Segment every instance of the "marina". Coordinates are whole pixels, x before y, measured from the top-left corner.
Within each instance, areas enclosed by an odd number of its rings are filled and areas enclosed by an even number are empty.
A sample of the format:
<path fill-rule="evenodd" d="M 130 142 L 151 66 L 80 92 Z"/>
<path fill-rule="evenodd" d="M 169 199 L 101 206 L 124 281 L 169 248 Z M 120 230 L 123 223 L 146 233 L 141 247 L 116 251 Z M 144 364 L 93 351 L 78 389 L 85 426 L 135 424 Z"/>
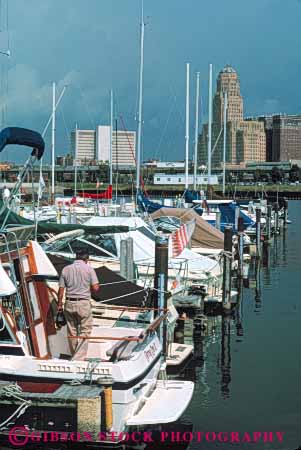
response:
<path fill-rule="evenodd" d="M 274 112 L 287 103 L 265 85 L 259 99 L 260 85 L 256 67 L 266 70 L 245 38 L 242 12 L 253 12 L 248 4 L 232 11 L 232 5 L 218 5 L 228 32 L 221 36 L 214 25 L 208 56 L 199 27 L 210 3 L 187 5 L 174 1 L 171 9 L 143 0 L 120 2 L 118 11 L 110 2 L 94 2 L 84 6 L 81 1 L 53 6 L 53 2 L 32 0 L 23 12 L 14 0 L 0 2 L 0 450 L 31 448 L 38 450 L 92 449 L 97 450 L 190 450 L 234 447 L 244 450 L 301 450 L 300 276 L 301 256 L 300 224 L 301 218 L 301 115 Z M 13 37 L 17 44 L 16 60 L 11 64 L 11 44 L 9 28 L 9 6 L 16 16 Z M 248 51 L 230 64 L 239 40 Z M 248 82 L 252 97 L 244 97 L 245 86 L 240 83 L 240 72 Z M 215 37 L 224 46 L 221 59 L 213 45 Z M 34 67 L 26 64 L 35 47 Z M 234 23 L 236 31 L 229 54 L 230 37 Z M 270 52 L 265 52 L 266 68 L 270 63 Z M 286 90 L 286 102 L 296 94 Z M 270 83 L 279 76 L 279 71 L 270 76 Z M 47 40 L 49 55 L 43 59 Z M 277 41 L 269 36 L 269 46 Z"/>
<path fill-rule="evenodd" d="M 19 187 L 17 182 L 12 196 L 1 208 L 1 323 L 0 356 L 1 435 L 8 438 L 11 426 L 22 426 L 35 432 L 82 433 L 88 429 L 94 436 L 89 445 L 105 445 L 102 433 L 114 431 L 119 436 L 143 429 L 161 430 L 179 420 L 192 408 L 201 385 L 195 367 L 205 368 L 211 357 L 211 349 L 218 340 L 221 347 L 222 395 L 229 399 L 231 379 L 231 335 L 235 329 L 238 340 L 243 340 L 245 299 L 255 290 L 255 308 L 259 313 L 262 306 L 262 270 L 268 271 L 279 245 L 286 245 L 288 227 L 298 226 L 294 219 L 289 220 L 287 199 L 280 199 L 277 205 L 262 200 L 241 205 L 232 200 L 207 200 L 185 203 L 183 208 L 166 207 L 145 197 L 140 197 L 140 213 L 133 209 L 110 209 L 110 198 L 90 198 L 76 210 L 77 198 L 61 200 L 40 214 L 33 202 L 33 220 L 20 215 L 20 206 L 13 201 Z M 102 290 L 92 296 L 93 327 L 90 336 L 77 335 L 78 347 L 87 346 L 84 360 L 69 352 L 66 324 L 58 322 L 57 301 L 58 280 L 63 268 L 71 264 L 81 248 L 89 249 L 90 263 L 95 270 Z M 33 150 L 19 178 L 24 178 L 31 165 L 43 155 L 43 139 L 35 132 L 15 128 L 3 131 L 9 144 L 16 142 L 41 150 Z M 121 440 L 113 444 L 127 445 Z M 149 208 L 157 211 L 150 215 Z M 201 383 L 211 383 L 203 378 Z"/>

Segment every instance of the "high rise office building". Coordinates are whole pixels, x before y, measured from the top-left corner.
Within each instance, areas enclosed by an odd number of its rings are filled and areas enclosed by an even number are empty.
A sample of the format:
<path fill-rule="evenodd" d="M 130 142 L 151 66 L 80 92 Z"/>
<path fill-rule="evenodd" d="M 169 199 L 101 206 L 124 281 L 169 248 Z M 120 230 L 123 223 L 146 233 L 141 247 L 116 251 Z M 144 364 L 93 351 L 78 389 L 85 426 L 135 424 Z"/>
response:
<path fill-rule="evenodd" d="M 110 158 L 110 142 L 111 126 L 97 126 L 96 130 L 76 130 L 71 133 L 71 151 L 75 158 L 83 163 L 88 162 L 92 160 L 96 160 L 104 162 L 108 162 Z M 130 131 L 113 130 L 112 137 L 112 158 L 113 166 L 117 167 L 135 167 L 136 147 L 136 132 Z"/>
<path fill-rule="evenodd" d="M 225 92 L 227 92 L 227 117 L 226 162 L 232 164 L 241 164 L 251 161 L 266 161 L 266 150 L 264 124 L 256 121 L 244 121 L 243 116 L 243 99 L 240 92 L 240 82 L 236 71 L 231 66 L 227 66 L 218 74 L 216 91 L 213 101 L 212 145 L 212 167 L 220 168 L 223 160 L 223 132 L 224 104 Z M 208 140 L 208 125 L 204 124 L 202 132 L 199 141 L 199 160 L 201 164 L 207 164 Z"/>

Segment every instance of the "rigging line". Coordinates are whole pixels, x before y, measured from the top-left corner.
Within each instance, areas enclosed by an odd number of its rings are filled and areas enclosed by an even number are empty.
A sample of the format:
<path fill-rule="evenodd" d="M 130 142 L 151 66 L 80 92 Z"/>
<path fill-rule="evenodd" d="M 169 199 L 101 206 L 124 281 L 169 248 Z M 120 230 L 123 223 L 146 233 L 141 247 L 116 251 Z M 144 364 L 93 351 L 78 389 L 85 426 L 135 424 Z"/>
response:
<path fill-rule="evenodd" d="M 158 157 L 161 146 L 162 145 L 163 139 L 167 130 L 169 123 L 176 101 L 176 96 L 174 96 L 173 101 L 170 108 L 166 122 L 160 138 L 158 146 L 155 152 L 155 159 Z"/>
<path fill-rule="evenodd" d="M 78 88 L 83 101 L 85 107 L 88 115 L 88 117 L 92 126 L 92 129 L 96 129 L 96 124 L 93 119 L 91 112 L 89 109 L 87 102 L 80 84 L 78 81 Z"/>
<path fill-rule="evenodd" d="M 65 118 L 65 114 L 64 113 L 62 105 L 60 111 L 60 112 L 62 116 L 65 129 L 67 138 L 68 145 L 70 148 L 70 140 L 71 142 L 70 133 L 70 128 L 68 129 Z"/>
<path fill-rule="evenodd" d="M 126 135 L 128 142 L 133 158 L 135 165 L 137 164 L 136 157 L 134 150 L 131 143 L 129 139 L 128 132 L 127 128 L 126 128 L 124 120 L 122 115 L 121 114 L 119 115 L 121 122 L 122 126 Z M 140 182 L 143 189 L 145 190 L 145 187 L 143 179 L 141 173 L 140 176 Z"/>
<path fill-rule="evenodd" d="M 9 15 L 8 0 L 7 0 L 6 17 L 6 24 L 7 38 L 7 42 L 8 46 L 7 49 L 10 50 L 10 41 L 9 24 Z"/>

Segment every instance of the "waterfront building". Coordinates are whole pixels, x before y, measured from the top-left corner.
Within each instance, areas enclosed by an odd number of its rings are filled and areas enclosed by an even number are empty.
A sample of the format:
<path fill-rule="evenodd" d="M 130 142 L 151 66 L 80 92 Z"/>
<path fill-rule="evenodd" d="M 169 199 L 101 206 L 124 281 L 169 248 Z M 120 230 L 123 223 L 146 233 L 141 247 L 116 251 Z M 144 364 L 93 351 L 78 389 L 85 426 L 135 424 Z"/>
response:
<path fill-rule="evenodd" d="M 272 154 L 272 161 L 288 161 L 293 159 L 297 160 L 301 160 L 301 115 L 274 115 L 272 125 L 273 129 Z"/>
<path fill-rule="evenodd" d="M 264 123 L 266 138 L 266 143 L 267 161 L 276 162 L 296 160 L 301 160 L 301 115 L 293 115 L 275 114 L 277 115 L 261 116 L 257 119 L 263 123 Z"/>
<path fill-rule="evenodd" d="M 71 133 L 71 151 L 76 159 L 83 163 L 94 160 L 105 162 L 109 162 L 110 146 L 110 126 L 97 126 L 96 130 L 76 130 Z M 132 131 L 124 131 L 118 130 L 116 133 L 115 129 L 112 134 L 112 161 L 114 167 L 135 167 L 136 143 L 136 132 Z"/>
<path fill-rule="evenodd" d="M 212 166 L 216 168 L 221 168 L 223 157 L 223 128 L 224 94 L 226 90 L 228 97 L 227 121 L 226 160 L 227 164 L 240 165 L 248 161 L 266 161 L 266 147 L 264 125 L 255 120 L 244 120 L 243 115 L 243 99 L 241 95 L 239 78 L 236 71 L 230 66 L 226 66 L 219 74 L 217 80 L 217 87 L 213 102 L 212 144 Z M 202 132 L 199 141 L 199 159 L 200 163 L 207 164 L 208 134 L 208 124 L 204 124 Z"/>
<path fill-rule="evenodd" d="M 236 164 L 247 163 L 255 161 L 259 162 L 262 161 L 266 161 L 266 137 L 263 123 L 255 120 L 246 120 L 239 123 L 239 127 L 236 133 Z"/>
<path fill-rule="evenodd" d="M 264 124 L 265 135 L 266 141 L 266 161 L 268 162 L 273 160 L 272 157 L 273 136 L 273 117 L 271 116 L 261 116 L 256 119 Z"/>
<path fill-rule="evenodd" d="M 158 173 L 154 173 L 154 185 L 180 185 L 185 186 L 185 173 L 172 174 Z M 197 175 L 197 186 L 204 185 L 208 184 L 208 175 Z M 218 175 L 211 175 L 210 179 L 211 183 L 209 184 L 218 184 Z M 193 175 L 188 175 L 188 184 L 191 185 L 194 183 Z"/>
<path fill-rule="evenodd" d="M 85 162 L 95 159 L 96 134 L 95 130 L 81 130 L 77 129 L 71 132 L 71 152 L 75 159 L 84 163 Z"/>

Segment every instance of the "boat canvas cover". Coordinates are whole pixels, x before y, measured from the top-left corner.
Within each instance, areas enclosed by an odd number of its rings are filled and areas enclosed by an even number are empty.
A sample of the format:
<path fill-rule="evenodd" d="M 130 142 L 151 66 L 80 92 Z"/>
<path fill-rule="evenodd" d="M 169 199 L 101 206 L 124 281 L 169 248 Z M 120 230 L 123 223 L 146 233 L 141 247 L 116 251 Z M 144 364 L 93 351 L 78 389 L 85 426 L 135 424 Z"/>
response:
<path fill-rule="evenodd" d="M 182 222 L 186 223 L 191 221 L 191 220 L 195 219 L 196 223 L 194 232 L 192 236 L 192 247 L 199 247 L 211 249 L 223 249 L 224 245 L 224 234 L 209 224 L 196 213 L 193 209 L 177 208 L 162 208 L 152 214 L 152 218 L 155 219 L 166 216 L 179 218 Z"/>
<path fill-rule="evenodd" d="M 150 266 L 154 267 L 155 261 L 155 244 L 156 234 L 140 217 L 100 217 L 96 216 L 89 219 L 85 224 L 94 225 L 101 224 L 105 225 L 110 223 L 116 225 L 123 223 L 131 228 L 128 232 L 116 233 L 114 235 L 115 242 L 117 250 L 117 256 L 120 257 L 120 253 L 121 241 L 129 237 L 133 238 L 133 248 L 134 262 L 138 264 Z M 177 258 L 172 258 L 171 253 L 169 256 L 169 267 L 179 269 L 187 261 L 188 270 L 205 271 L 213 271 L 217 275 L 221 272 L 215 260 L 206 257 L 198 254 L 186 247 L 181 254 Z M 171 245 L 169 250 L 171 250 Z"/>
<path fill-rule="evenodd" d="M 226 225 L 231 225 L 233 226 L 235 231 L 237 231 L 235 227 L 235 209 L 237 206 L 234 202 L 227 204 L 219 204 L 219 208 L 221 212 L 221 228 L 224 229 Z M 254 226 L 255 222 L 247 215 L 242 211 L 240 209 L 239 216 L 244 219 L 243 220 L 244 226 L 245 228 Z"/>
<path fill-rule="evenodd" d="M 94 194 L 96 193 L 82 192 L 83 193 L 79 192 L 78 195 L 80 197 L 90 199 L 112 199 L 112 185 L 109 185 L 106 191 L 98 193 Z"/>
<path fill-rule="evenodd" d="M 52 222 L 38 222 L 38 233 L 41 234 L 50 233 L 57 234 L 69 231 L 77 230 L 81 229 L 91 234 L 95 234 L 99 233 L 104 234 L 110 234 L 123 232 L 127 232 L 129 227 L 121 224 L 115 225 L 105 225 L 100 224 L 96 226 L 91 225 L 73 224 L 59 224 Z M 34 222 L 19 215 L 12 211 L 10 211 L 6 222 L 6 226 L 14 226 L 18 225 L 22 226 L 34 225 Z M 0 215 L 0 230 L 2 227 L 2 225 L 7 215 L 8 209 L 6 208 Z M 3 203 L 0 200 L 0 210 Z"/>
<path fill-rule="evenodd" d="M 115 299 L 110 303 L 119 306 L 130 306 L 139 307 L 143 302 L 145 293 L 144 289 L 132 282 L 126 280 L 122 277 L 104 266 L 95 269 L 99 281 L 101 286 L 100 290 L 96 293 L 92 293 L 92 298 L 96 301 L 106 302 L 110 299 Z M 54 255 L 49 255 L 49 258 L 59 274 L 60 275 L 64 267 L 72 263 L 71 261 Z"/>
<path fill-rule="evenodd" d="M 44 141 L 42 137 L 39 133 L 32 130 L 27 129 L 18 127 L 7 127 L 1 131 L 0 136 L 0 153 L 4 149 L 6 145 L 11 144 L 16 145 L 27 146 L 37 150 L 38 152 L 36 156 L 39 160 L 44 153 L 45 145 Z M 34 149 L 32 153 L 34 155 Z"/>

